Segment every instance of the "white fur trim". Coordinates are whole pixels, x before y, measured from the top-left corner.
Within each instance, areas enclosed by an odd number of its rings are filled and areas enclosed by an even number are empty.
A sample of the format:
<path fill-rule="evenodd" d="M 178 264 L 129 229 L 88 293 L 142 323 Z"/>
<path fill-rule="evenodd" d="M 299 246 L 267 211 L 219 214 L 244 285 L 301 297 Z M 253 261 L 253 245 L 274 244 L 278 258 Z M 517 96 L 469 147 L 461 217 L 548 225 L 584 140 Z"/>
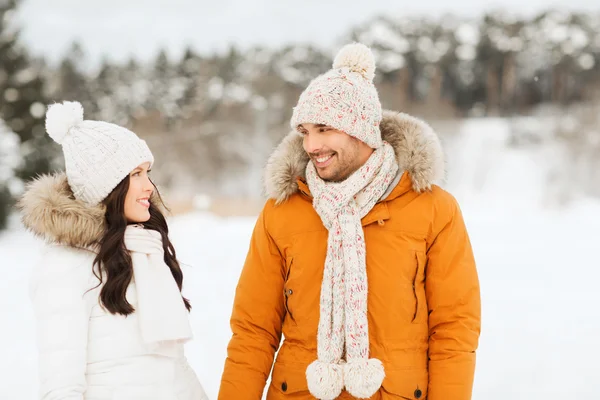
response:
<path fill-rule="evenodd" d="M 364 77 L 370 81 L 374 80 L 376 66 L 374 56 L 371 50 L 365 45 L 361 43 L 353 43 L 344 46 L 338 53 L 335 58 L 333 64 L 333 69 L 348 67 L 351 71 L 361 73 Z"/>
<path fill-rule="evenodd" d="M 306 371 L 307 382 L 310 393 L 318 399 L 323 400 L 332 400 L 337 398 L 343 389 L 344 385 L 344 364 L 337 364 L 325 363 L 317 360 L 310 364 Z"/>
<path fill-rule="evenodd" d="M 355 397 L 361 399 L 367 399 L 372 397 L 380 388 L 385 377 L 385 373 L 383 365 L 381 361 L 374 358 L 367 360 L 358 360 L 344 365 L 344 377 L 346 390 Z"/>
<path fill-rule="evenodd" d="M 61 104 L 58 103 L 50 105 L 46 114 L 46 119 L 45 124 L 47 132 L 52 139 L 59 144 L 62 144 L 63 140 L 71 128 L 83 122 L 83 117 L 84 113 L 82 105 L 78 102 L 72 102 L 66 101 Z"/>

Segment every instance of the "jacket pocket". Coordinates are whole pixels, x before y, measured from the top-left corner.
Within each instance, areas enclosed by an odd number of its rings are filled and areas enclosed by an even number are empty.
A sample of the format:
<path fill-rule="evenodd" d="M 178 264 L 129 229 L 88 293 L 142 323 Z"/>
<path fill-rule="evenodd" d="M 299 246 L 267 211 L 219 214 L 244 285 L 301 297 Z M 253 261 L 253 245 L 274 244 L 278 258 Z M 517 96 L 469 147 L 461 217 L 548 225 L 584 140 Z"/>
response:
<path fill-rule="evenodd" d="M 424 272 L 426 261 L 426 256 L 423 252 L 415 251 L 416 268 L 412 284 L 412 288 L 414 300 L 414 311 L 411 323 L 420 323 L 426 308 L 426 299 L 424 281 Z"/>
<path fill-rule="evenodd" d="M 290 277 L 292 272 L 293 262 L 293 258 L 290 258 L 290 261 L 288 262 L 287 269 L 286 278 L 284 286 L 284 303 L 286 314 L 290 319 L 291 321 L 296 322 L 293 315 L 292 311 L 290 308 L 290 299 L 294 294 L 294 289 L 290 286 L 293 286 L 290 281 Z"/>
<path fill-rule="evenodd" d="M 400 369 L 390 371 L 386 370 L 386 376 L 382 385 L 382 400 L 400 399 L 409 400 L 426 400 L 427 396 L 428 380 L 428 373 L 427 369 Z"/>
<path fill-rule="evenodd" d="M 306 378 L 306 368 L 308 367 L 301 364 L 284 364 L 280 362 L 276 362 L 274 366 L 267 400 L 283 398 L 294 398 L 299 395 L 308 395 L 308 388 Z M 299 396 L 299 398 L 304 398 L 304 396 Z"/>

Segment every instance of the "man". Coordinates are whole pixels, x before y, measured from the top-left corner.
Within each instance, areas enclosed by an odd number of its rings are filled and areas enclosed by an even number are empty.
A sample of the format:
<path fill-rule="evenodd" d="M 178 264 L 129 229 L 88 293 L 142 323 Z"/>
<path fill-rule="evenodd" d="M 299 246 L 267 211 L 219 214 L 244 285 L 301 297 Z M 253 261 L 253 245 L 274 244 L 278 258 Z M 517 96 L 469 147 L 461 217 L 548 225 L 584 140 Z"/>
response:
<path fill-rule="evenodd" d="M 375 65 L 371 50 L 361 44 L 349 44 L 339 52 L 330 71 L 312 81 L 294 109 L 291 124 L 293 130 L 271 156 L 266 171 L 266 189 L 269 199 L 258 219 L 236 293 L 231 321 L 232 332 L 218 399 L 223 400 L 260 400 L 273 366 L 267 399 L 400 399 L 467 400 L 471 397 L 480 326 L 479 284 L 471 246 L 456 199 L 433 183 L 443 175 L 443 159 L 439 141 L 428 125 L 408 115 L 383 111 L 373 81 Z M 282 332 L 286 340 L 279 349 Z"/>

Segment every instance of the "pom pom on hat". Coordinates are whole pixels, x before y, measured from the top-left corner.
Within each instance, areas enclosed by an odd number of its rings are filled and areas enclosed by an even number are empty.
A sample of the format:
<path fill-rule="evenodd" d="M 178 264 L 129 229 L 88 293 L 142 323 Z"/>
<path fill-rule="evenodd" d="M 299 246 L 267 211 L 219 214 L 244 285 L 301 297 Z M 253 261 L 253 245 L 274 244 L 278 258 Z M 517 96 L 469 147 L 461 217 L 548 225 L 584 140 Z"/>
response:
<path fill-rule="evenodd" d="M 375 75 L 375 61 L 374 56 L 370 48 L 363 44 L 359 43 L 353 43 L 344 46 L 338 53 L 335 58 L 333 64 L 334 69 L 346 67 L 350 69 L 351 71 L 360 73 L 368 80 L 372 81 Z"/>
<path fill-rule="evenodd" d="M 50 105 L 46 114 L 46 119 L 45 124 L 47 132 L 52 139 L 59 144 L 62 144 L 65 137 L 71 128 L 83 122 L 83 115 L 84 113 L 82 105 L 78 102 L 70 102 L 66 101 L 61 104 L 58 103 Z"/>

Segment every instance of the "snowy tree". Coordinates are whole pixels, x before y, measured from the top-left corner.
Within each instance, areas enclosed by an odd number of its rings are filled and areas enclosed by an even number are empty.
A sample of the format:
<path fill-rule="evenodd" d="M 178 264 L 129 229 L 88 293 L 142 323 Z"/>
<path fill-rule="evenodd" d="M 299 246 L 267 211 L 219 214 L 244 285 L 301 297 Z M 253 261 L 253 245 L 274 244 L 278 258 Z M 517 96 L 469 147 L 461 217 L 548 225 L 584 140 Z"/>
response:
<path fill-rule="evenodd" d="M 306 87 L 311 80 L 331 68 L 332 60 L 331 55 L 327 55 L 313 46 L 297 45 L 293 46 L 286 46 L 276 55 L 275 70 L 285 81 L 299 86 L 302 88 Z"/>
<path fill-rule="evenodd" d="M 97 115 L 98 109 L 96 98 L 96 94 L 92 89 L 90 82 L 90 74 L 84 69 L 85 57 L 85 52 L 82 46 L 78 43 L 74 42 L 69 49 L 63 58 L 57 70 L 45 70 L 45 91 L 50 98 L 55 102 L 66 101 L 77 101 L 82 103 L 85 113 L 85 118 L 92 118 Z"/>
<path fill-rule="evenodd" d="M 24 162 L 19 172 L 21 178 L 28 179 L 37 174 L 51 170 L 53 166 L 52 162 L 58 153 L 58 148 L 45 134 L 44 124 L 45 106 L 48 102 L 43 93 L 44 83 L 39 70 L 18 41 L 18 31 L 14 24 L 14 11 L 19 2 L 18 0 L 6 0 L 0 4 L 0 116 L 8 127 L 20 137 L 21 147 L 24 157 Z"/>
<path fill-rule="evenodd" d="M 13 203 L 13 195 L 18 194 L 22 185 L 16 177 L 15 173 L 21 162 L 20 156 L 19 145 L 20 141 L 18 136 L 10 130 L 2 120 L 0 120 L 0 230 L 4 229 Z"/>
<path fill-rule="evenodd" d="M 181 116 L 184 118 L 189 118 L 194 112 L 194 105 L 204 97 L 201 89 L 205 80 L 202 79 L 203 59 L 190 48 L 185 51 L 183 58 L 177 67 L 177 75 L 185 78 L 185 87 L 182 94 L 177 103 L 178 106 L 181 110 Z"/>
<path fill-rule="evenodd" d="M 150 110 L 155 110 L 159 112 L 164 119 L 165 124 L 168 129 L 180 120 L 182 115 L 182 108 L 187 90 L 191 82 L 189 77 L 178 73 L 178 68 L 168 58 L 166 52 L 163 50 L 159 52 L 149 76 L 148 82 L 151 83 L 148 101 L 146 108 Z"/>
<path fill-rule="evenodd" d="M 105 61 L 94 76 L 81 70 L 82 51 L 74 46 L 57 69 L 46 71 L 46 88 L 52 99 L 76 98 L 86 103 L 86 116 L 126 125 L 148 140 L 152 147 L 161 149 L 161 157 L 165 162 L 156 174 L 165 182 L 206 190 L 253 193 L 253 171 L 263 164 L 271 148 L 287 132 L 289 119 L 300 94 L 312 79 L 330 68 L 335 49 L 299 44 L 278 48 L 255 47 L 243 51 L 233 45 L 223 53 L 202 56 L 189 47 L 180 60 L 172 60 L 162 50 L 152 62 L 143 64 L 135 60 L 120 65 Z M 445 15 L 439 18 L 405 16 L 398 18 L 383 16 L 368 20 L 352 29 L 336 43 L 336 49 L 351 41 L 359 41 L 371 47 L 377 60 L 376 83 L 383 106 L 429 118 L 449 118 L 459 115 L 481 115 L 488 113 L 507 115 L 529 112 L 537 105 L 551 102 L 566 105 L 584 102 L 600 96 L 600 16 L 549 11 L 530 18 L 495 12 L 477 19 Z M 8 125 L 20 135 L 19 124 L 5 116 Z M 14 90 L 3 95 L 14 101 Z M 0 91 L 5 85 L 0 69 Z"/>

